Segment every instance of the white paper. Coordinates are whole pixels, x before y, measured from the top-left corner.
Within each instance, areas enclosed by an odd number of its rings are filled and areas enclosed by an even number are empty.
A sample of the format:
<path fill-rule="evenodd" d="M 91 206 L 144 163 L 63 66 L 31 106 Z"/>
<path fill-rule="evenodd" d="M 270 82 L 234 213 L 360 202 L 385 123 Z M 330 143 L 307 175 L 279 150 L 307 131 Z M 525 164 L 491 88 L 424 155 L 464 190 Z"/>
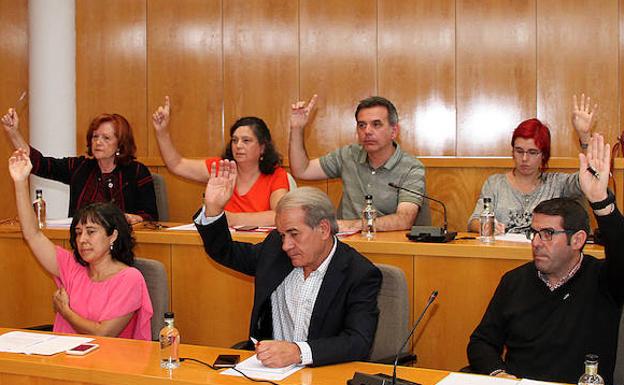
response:
<path fill-rule="evenodd" d="M 299 365 L 292 365 L 281 368 L 269 368 L 265 366 L 257 359 L 256 355 L 254 355 L 236 365 L 236 369 L 237 369 L 243 372 L 248 376 L 255 379 L 263 379 L 277 381 L 283 380 L 304 367 Z M 233 369 L 229 369 L 222 372 L 222 374 L 236 376 L 243 376 Z"/>
<path fill-rule="evenodd" d="M 196 228 L 194 223 L 190 223 L 192 224 L 187 224 L 171 227 L 165 229 L 165 230 L 170 231 L 196 231 Z"/>
<path fill-rule="evenodd" d="M 502 235 L 497 235 L 496 234 L 495 239 L 501 241 L 517 242 L 524 243 L 530 243 L 531 241 L 527 239 L 525 234 L 509 233 Z"/>
<path fill-rule="evenodd" d="M 518 385 L 552 385 L 555 383 L 550 382 L 540 381 L 527 379 L 523 379 L 518 382 Z"/>
<path fill-rule="evenodd" d="M 81 344 L 93 341 L 93 338 L 84 337 L 64 336 L 49 334 L 15 331 L 0 335 L 0 352 L 32 354 L 47 355 L 51 355 L 69 350 Z"/>
<path fill-rule="evenodd" d="M 518 385 L 518 380 L 504 378 L 492 376 L 470 374 L 460 373 L 451 373 L 443 379 L 436 384 L 441 385 Z"/>
<path fill-rule="evenodd" d="M 48 219 L 46 221 L 46 227 L 51 228 L 70 228 L 73 218 L 69 217 L 71 218 Z"/>

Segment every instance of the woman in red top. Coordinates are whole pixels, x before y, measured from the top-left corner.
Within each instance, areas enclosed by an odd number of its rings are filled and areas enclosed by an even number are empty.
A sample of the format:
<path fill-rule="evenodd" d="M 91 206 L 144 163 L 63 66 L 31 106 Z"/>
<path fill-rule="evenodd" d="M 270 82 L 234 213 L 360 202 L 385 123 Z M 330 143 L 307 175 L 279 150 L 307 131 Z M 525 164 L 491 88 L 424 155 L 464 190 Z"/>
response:
<path fill-rule="evenodd" d="M 255 117 L 245 117 L 237 120 L 230 129 L 230 143 L 226 148 L 222 157 L 214 157 L 203 160 L 188 159 L 181 156 L 174 147 L 167 128 L 169 123 L 170 113 L 169 97 L 166 97 L 164 106 L 160 106 L 153 115 L 153 123 L 161 154 L 168 169 L 176 175 L 196 181 L 206 183 L 209 178 L 211 165 L 218 166 L 218 161 L 223 158 L 237 161 L 237 180 L 234 195 L 225 207 L 228 223 L 232 226 L 243 225 L 270 226 L 274 225 L 274 209 L 280 199 L 289 190 L 287 172 L 281 166 L 281 156 L 275 149 L 268 127 L 262 119 Z"/>

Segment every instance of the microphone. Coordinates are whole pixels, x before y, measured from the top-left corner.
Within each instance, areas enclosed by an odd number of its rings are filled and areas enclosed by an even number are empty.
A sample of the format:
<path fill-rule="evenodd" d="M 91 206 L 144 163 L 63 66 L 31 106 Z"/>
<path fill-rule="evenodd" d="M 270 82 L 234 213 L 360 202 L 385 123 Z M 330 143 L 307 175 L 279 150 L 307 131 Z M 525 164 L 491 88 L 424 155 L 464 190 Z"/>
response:
<path fill-rule="evenodd" d="M 434 243 L 445 243 L 454 239 L 457 233 L 448 231 L 447 209 L 445 204 L 440 200 L 434 198 L 414 190 L 409 189 L 398 185 L 390 181 L 389 186 L 397 189 L 406 191 L 413 194 L 438 203 L 443 207 L 443 228 L 428 226 L 412 226 L 411 232 L 407 235 L 409 239 L 415 241 Z"/>
<path fill-rule="evenodd" d="M 396 370 L 398 365 L 398 361 L 401 353 L 409 341 L 431 304 L 434 302 L 438 295 L 438 291 L 434 290 L 431 294 L 424 308 L 415 322 L 409 334 L 398 350 L 393 365 L 393 372 L 392 377 L 383 373 L 374 374 L 374 375 L 357 372 L 356 371 L 352 379 L 347 381 L 348 385 L 408 385 L 420 385 L 420 384 L 402 379 L 397 379 L 396 374 Z"/>

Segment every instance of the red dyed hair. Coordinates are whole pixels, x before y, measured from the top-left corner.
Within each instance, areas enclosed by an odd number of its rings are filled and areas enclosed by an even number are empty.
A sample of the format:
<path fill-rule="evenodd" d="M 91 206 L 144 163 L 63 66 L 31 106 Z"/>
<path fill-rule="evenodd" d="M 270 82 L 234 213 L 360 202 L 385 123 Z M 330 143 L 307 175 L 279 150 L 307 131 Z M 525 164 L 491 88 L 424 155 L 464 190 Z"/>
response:
<path fill-rule="evenodd" d="M 104 123 L 111 122 L 114 128 L 114 131 L 118 141 L 118 149 L 119 155 L 116 156 L 116 164 L 124 165 L 129 163 L 135 159 L 136 147 L 131 127 L 128 121 L 122 116 L 118 114 L 109 114 L 105 113 L 99 115 L 92 120 L 87 131 L 87 152 L 89 156 L 93 156 L 92 149 L 92 142 L 93 132 Z"/>
<path fill-rule="evenodd" d="M 540 171 L 544 172 L 548 168 L 547 164 L 549 160 L 550 156 L 551 138 L 549 128 L 539 120 L 535 118 L 531 118 L 520 123 L 513 133 L 511 142 L 512 148 L 514 147 L 516 138 L 533 139 L 536 145 L 542 154 L 542 163 Z"/>

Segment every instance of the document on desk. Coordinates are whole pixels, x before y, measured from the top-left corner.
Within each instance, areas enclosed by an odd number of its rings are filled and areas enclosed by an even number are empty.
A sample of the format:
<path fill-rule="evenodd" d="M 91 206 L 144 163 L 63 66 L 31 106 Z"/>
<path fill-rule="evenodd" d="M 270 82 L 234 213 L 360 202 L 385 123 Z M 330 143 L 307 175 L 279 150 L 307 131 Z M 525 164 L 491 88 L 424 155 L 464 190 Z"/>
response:
<path fill-rule="evenodd" d="M 498 377 L 481 375 L 458 373 L 451 373 L 443 379 L 436 384 L 439 385 L 518 385 L 519 381 L 518 380 L 502 378 Z"/>
<path fill-rule="evenodd" d="M 241 371 L 251 378 L 278 381 L 282 380 L 304 367 L 299 365 L 292 365 L 281 368 L 270 368 L 265 366 L 258 360 L 256 355 L 253 356 L 236 365 L 236 369 Z M 242 376 L 241 374 L 232 369 L 227 370 L 222 372 L 222 374 L 236 376 Z"/>
<path fill-rule="evenodd" d="M 170 231 L 196 231 L 196 227 L 194 223 L 190 223 L 192 224 L 187 224 L 171 227 L 170 227 L 165 230 Z"/>
<path fill-rule="evenodd" d="M 51 228 L 70 228 L 73 218 L 69 217 L 71 218 L 50 219 L 46 220 L 46 227 Z"/>
<path fill-rule="evenodd" d="M 495 240 L 500 241 L 516 242 L 521 243 L 530 243 L 531 241 L 527 239 L 525 234 L 510 233 L 506 233 L 508 234 L 498 235 L 495 236 Z"/>
<path fill-rule="evenodd" d="M 13 331 L 0 335 L 0 352 L 46 355 L 51 355 L 66 351 L 84 343 L 91 342 L 94 338 L 69 336 L 65 336 L 50 334 L 37 333 L 17 331 Z"/>

